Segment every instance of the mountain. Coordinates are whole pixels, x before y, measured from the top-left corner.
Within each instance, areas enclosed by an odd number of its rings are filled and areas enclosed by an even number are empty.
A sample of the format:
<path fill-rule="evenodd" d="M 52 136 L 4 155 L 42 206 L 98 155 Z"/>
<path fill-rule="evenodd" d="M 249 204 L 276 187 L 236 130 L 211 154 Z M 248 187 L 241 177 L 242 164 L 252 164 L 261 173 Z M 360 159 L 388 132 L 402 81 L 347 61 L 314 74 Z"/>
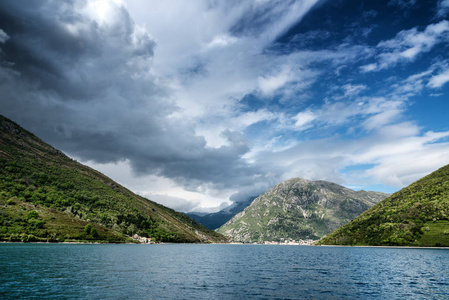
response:
<path fill-rule="evenodd" d="M 12 121 L 0 115 L 0 241 L 50 241 L 54 242 L 73 241 L 127 242 L 132 240 L 127 236 L 137 235 L 150 238 L 154 241 L 167 242 L 222 242 L 226 240 L 223 236 L 202 226 L 185 215 L 139 196 L 133 193 L 99 172 L 81 164 L 73 160 L 41 140 Z"/>
<path fill-rule="evenodd" d="M 205 214 L 194 212 L 186 213 L 186 215 L 192 218 L 204 226 L 212 230 L 214 230 L 218 228 L 224 224 L 228 221 L 234 216 L 238 213 L 242 211 L 251 204 L 256 197 L 251 197 L 244 201 L 240 202 L 236 202 L 229 206 L 215 213 L 211 213 Z"/>
<path fill-rule="evenodd" d="M 322 245 L 373 245 L 380 246 L 384 245 L 397 246 L 449 246 L 449 164 L 415 182 L 403 189 L 397 192 L 365 212 L 351 222 L 324 237 L 318 242 Z"/>
<path fill-rule="evenodd" d="M 317 240 L 321 237 L 353 219 L 361 213 L 389 195 L 377 192 L 354 191 L 334 183 L 323 181 L 311 181 L 299 178 L 293 178 L 277 185 L 254 200 L 252 204 L 221 227 L 217 231 L 228 236 L 235 242 L 256 242 L 260 243 L 266 241 L 279 242 L 287 240 L 301 240 L 308 239 Z"/>

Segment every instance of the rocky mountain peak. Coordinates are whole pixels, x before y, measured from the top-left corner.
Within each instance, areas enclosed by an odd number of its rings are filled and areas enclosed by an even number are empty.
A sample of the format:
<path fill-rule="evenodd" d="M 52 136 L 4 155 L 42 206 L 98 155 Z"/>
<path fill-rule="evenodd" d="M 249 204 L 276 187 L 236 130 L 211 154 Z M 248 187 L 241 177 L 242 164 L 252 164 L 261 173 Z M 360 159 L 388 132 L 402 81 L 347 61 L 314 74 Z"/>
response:
<path fill-rule="evenodd" d="M 312 181 L 301 178 L 293 178 L 278 184 L 256 199 L 242 212 L 238 214 L 217 230 L 231 237 L 234 241 L 243 242 L 252 242 L 279 241 L 283 239 L 317 239 L 351 220 L 373 205 L 389 195 L 376 192 L 357 192 L 337 184 L 325 181 Z"/>

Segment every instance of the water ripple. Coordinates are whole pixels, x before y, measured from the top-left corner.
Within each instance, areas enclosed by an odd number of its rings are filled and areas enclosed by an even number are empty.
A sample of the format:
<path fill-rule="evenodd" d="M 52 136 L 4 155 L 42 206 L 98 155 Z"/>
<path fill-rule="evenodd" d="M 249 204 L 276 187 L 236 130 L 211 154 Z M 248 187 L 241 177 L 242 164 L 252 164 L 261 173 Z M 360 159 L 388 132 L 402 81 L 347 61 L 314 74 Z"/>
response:
<path fill-rule="evenodd" d="M 434 299 L 449 299 L 449 250 L 424 249 L 367 248 L 242 245 L 62 245 L 37 244 L 0 244 L 0 298 L 124 299 L 311 299 L 401 299 L 405 298 Z"/>

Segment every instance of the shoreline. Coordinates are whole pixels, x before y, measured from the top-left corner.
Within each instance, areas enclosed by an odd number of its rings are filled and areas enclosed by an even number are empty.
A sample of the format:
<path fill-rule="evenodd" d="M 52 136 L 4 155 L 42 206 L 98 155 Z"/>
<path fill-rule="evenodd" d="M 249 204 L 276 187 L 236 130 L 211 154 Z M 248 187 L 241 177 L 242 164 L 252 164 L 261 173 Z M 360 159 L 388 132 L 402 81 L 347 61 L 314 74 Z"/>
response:
<path fill-rule="evenodd" d="M 435 247 L 425 246 L 421 247 L 419 246 L 384 246 L 364 245 L 353 245 L 355 246 L 347 245 L 313 245 L 311 246 L 324 247 L 343 247 L 366 248 L 388 248 L 407 249 L 444 249 L 448 250 L 449 248 L 449 247 Z"/>
<path fill-rule="evenodd" d="M 355 246 L 341 245 L 304 245 L 282 244 L 265 244 L 243 243 L 229 242 L 231 243 L 151 243 L 153 244 L 145 243 L 113 243 L 91 242 L 22 242 L 0 241 L 0 244 L 46 244 L 85 245 L 168 245 L 166 244 L 175 245 L 245 245 L 268 246 L 293 246 L 332 247 L 358 248 L 381 248 L 404 249 L 432 249 L 449 250 L 449 247 L 431 247 L 427 246 L 423 247 L 415 246 L 381 246 L 359 245 Z"/>

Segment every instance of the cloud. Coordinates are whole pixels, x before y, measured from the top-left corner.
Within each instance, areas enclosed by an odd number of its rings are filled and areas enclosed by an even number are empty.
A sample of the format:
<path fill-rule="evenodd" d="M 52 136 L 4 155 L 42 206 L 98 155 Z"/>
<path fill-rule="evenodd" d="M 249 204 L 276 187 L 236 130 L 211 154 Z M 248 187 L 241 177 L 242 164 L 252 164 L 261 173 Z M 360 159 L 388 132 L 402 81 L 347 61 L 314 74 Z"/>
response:
<path fill-rule="evenodd" d="M 363 73 L 365 73 L 378 70 L 379 68 L 378 64 L 377 63 L 374 63 L 370 64 L 364 65 L 360 67 L 360 71 Z"/>
<path fill-rule="evenodd" d="M 0 31 L 0 43 L 4 43 L 10 38 L 7 33 L 5 33 L 1 28 Z"/>
<path fill-rule="evenodd" d="M 375 129 L 370 134 L 355 140 L 343 140 L 333 137 L 299 142 L 294 146 L 279 152 L 260 152 L 256 160 L 266 162 L 266 168 L 272 170 L 283 168 L 289 172 L 281 172 L 283 180 L 293 177 L 301 177 L 313 180 L 327 180 L 345 185 L 349 182 L 353 183 L 362 182 L 366 179 L 373 185 L 378 182 L 399 188 L 407 185 L 427 174 L 431 170 L 435 170 L 441 167 L 441 161 L 449 162 L 449 145 L 447 141 L 449 137 L 449 132 L 426 132 L 422 133 L 420 128 L 411 122 L 404 122 L 392 124 Z M 361 171 L 341 173 L 337 171 L 350 166 L 360 166 L 364 166 Z"/>
<path fill-rule="evenodd" d="M 333 87 L 335 91 L 343 91 L 343 95 L 333 95 L 332 98 L 338 100 L 352 98 L 357 97 L 360 93 L 364 91 L 368 88 L 366 85 L 362 84 L 355 84 L 347 83 L 347 84 L 340 86 Z"/>
<path fill-rule="evenodd" d="M 439 17 L 443 17 L 447 16 L 447 15 L 449 11 L 449 0 L 441 0 L 438 2 L 437 13 L 436 15 Z"/>
<path fill-rule="evenodd" d="M 251 66 L 262 58 L 248 59 L 299 20 L 316 1 L 280 1 L 275 10 L 269 10 L 270 4 L 245 2 L 234 5 L 222 4 L 210 5 L 202 1 L 172 9 L 172 3 L 152 3 L 154 14 L 158 9 L 169 8 L 163 18 L 180 17 L 179 23 L 164 27 L 164 32 L 158 31 L 154 23 L 139 27 L 129 13 L 125 1 L 69 1 L 62 3 L 49 1 L 34 2 L 26 7 L 14 1 L 3 1 L 0 5 L 0 22 L 2 45 L 5 54 L 0 73 L 5 79 L 0 82 L 2 97 L 0 108 L 2 113 L 31 129 L 46 141 L 81 160 L 96 164 L 118 163 L 125 160 L 135 174 L 142 177 L 150 175 L 170 179 L 187 191 L 212 194 L 217 190 L 237 189 L 241 186 L 254 185 L 254 176 L 262 173 L 260 166 L 250 164 L 242 157 L 250 151 L 252 145 L 241 131 L 252 124 L 276 118 L 275 114 L 264 109 L 256 111 L 240 111 L 238 100 L 247 93 L 257 88 L 257 74 L 262 69 Z M 269 21 L 265 26 L 252 27 L 253 22 L 243 23 L 247 12 L 256 22 Z M 192 39 L 198 31 L 196 25 L 206 29 L 209 24 L 214 24 L 199 40 Z M 196 19 L 196 12 L 205 9 L 206 19 Z M 245 49 L 252 44 L 254 50 L 239 57 L 238 53 Z M 182 30 L 171 37 L 168 28 Z M 217 144 L 207 140 L 211 135 L 218 137 Z M 194 66 L 202 66 L 202 72 L 192 72 Z M 239 66 L 240 75 L 236 74 L 234 66 Z M 216 22 L 216 15 L 225 22 Z"/>
<path fill-rule="evenodd" d="M 406 10 L 416 5 L 417 1 L 418 0 L 389 0 L 391 1 L 387 4 L 390 6 L 397 6 L 402 9 L 405 10 Z"/>
<path fill-rule="evenodd" d="M 350 23 L 352 36 L 345 36 L 338 40 L 330 29 L 333 22 L 323 23 L 321 27 L 295 26 L 315 7 L 314 13 L 320 14 L 319 8 L 327 5 L 322 1 L 157 1 L 144 0 L 114 1 L 34 1 L 25 6 L 15 1 L 0 1 L 0 111 L 66 153 L 106 173 L 131 189 L 179 210 L 214 209 L 231 200 L 239 201 L 258 194 L 282 180 L 297 176 L 340 182 L 358 182 L 358 176 L 395 184 L 409 182 L 400 171 L 384 181 L 389 148 L 398 161 L 411 165 L 399 155 L 414 159 L 413 152 L 438 158 L 438 163 L 449 160 L 444 157 L 445 132 L 426 133 L 406 114 L 411 98 L 429 89 L 440 89 L 447 81 L 447 61 L 428 59 L 429 69 L 383 78 L 372 72 L 424 59 L 437 45 L 446 41 L 449 26 L 447 21 L 392 33 L 393 38 L 372 46 L 362 44 L 378 29 L 373 25 L 356 32 Z M 341 171 L 351 165 L 368 164 L 367 171 L 352 174 Z M 374 20 L 383 13 L 371 11 L 360 15 L 366 20 Z M 399 145 L 394 153 L 394 139 L 410 147 L 407 151 Z M 406 2 L 394 1 L 399 7 Z"/>
<path fill-rule="evenodd" d="M 238 41 L 238 39 L 232 36 L 226 35 L 222 35 L 220 36 L 216 36 L 207 46 L 208 48 L 221 47 L 225 47 L 233 44 Z"/>
<path fill-rule="evenodd" d="M 312 122 L 317 119 L 318 116 L 314 113 L 309 110 L 301 112 L 300 112 L 292 119 L 296 121 L 294 125 L 296 127 L 300 130 L 304 130 L 312 126 Z"/>
<path fill-rule="evenodd" d="M 435 88 L 440 88 L 449 81 L 449 66 L 447 69 L 432 77 L 429 81 L 427 85 L 428 87 Z"/>
<path fill-rule="evenodd" d="M 406 126 L 396 125 L 392 128 L 393 132 L 385 132 L 387 135 L 395 138 L 388 142 L 381 143 L 368 149 L 359 159 L 366 161 L 374 162 L 375 166 L 365 171 L 363 175 L 376 179 L 380 182 L 384 182 L 393 186 L 403 187 L 428 174 L 429 170 L 435 170 L 441 167 L 441 161 L 447 161 L 449 157 L 448 143 L 443 141 L 449 137 L 449 132 L 427 132 L 422 135 L 417 135 L 413 127 L 410 128 L 410 124 L 402 124 Z M 413 164 L 407 163 L 413 160 Z M 389 129 L 385 127 L 385 131 Z"/>
<path fill-rule="evenodd" d="M 438 23 L 428 25 L 423 31 L 419 31 L 416 27 L 408 30 L 404 30 L 398 33 L 394 39 L 392 39 L 380 42 L 377 46 L 379 53 L 377 56 L 378 63 L 373 63 L 362 66 L 360 70 L 365 73 L 390 68 L 400 63 L 404 63 L 414 61 L 420 54 L 428 52 L 437 44 L 448 40 L 447 33 L 449 30 L 449 21 L 443 20 Z"/>
<path fill-rule="evenodd" d="M 282 87 L 287 83 L 292 80 L 292 74 L 288 68 L 285 68 L 273 76 L 259 77 L 258 80 L 259 88 L 264 95 L 270 95 L 277 90 Z"/>

